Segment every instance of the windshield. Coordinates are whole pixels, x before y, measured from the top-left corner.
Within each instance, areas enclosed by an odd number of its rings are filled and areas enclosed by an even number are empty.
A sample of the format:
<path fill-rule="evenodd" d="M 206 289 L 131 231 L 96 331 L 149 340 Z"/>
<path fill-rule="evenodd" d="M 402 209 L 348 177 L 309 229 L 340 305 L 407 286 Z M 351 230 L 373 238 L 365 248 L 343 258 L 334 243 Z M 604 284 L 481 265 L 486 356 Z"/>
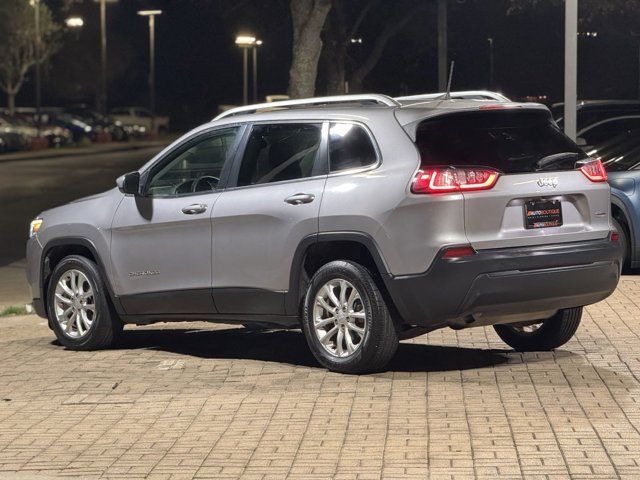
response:
<path fill-rule="evenodd" d="M 485 166 L 494 168 L 506 174 L 532 172 L 540 170 L 539 160 L 562 152 L 570 155 L 559 156 L 557 161 L 545 166 L 544 170 L 573 170 L 576 161 L 588 156 L 558 128 L 546 111 L 507 110 L 467 112 L 438 117 L 424 121 L 418 126 L 416 142 L 421 155 L 423 165 Z"/>

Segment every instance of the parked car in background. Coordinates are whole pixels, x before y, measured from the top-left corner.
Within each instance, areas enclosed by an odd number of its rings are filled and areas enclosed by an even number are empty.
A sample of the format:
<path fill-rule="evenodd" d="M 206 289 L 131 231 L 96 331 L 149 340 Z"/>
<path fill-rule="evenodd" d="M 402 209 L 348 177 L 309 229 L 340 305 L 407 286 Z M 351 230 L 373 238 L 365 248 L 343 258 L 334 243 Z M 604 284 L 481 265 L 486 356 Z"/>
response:
<path fill-rule="evenodd" d="M 38 123 L 38 116 L 36 108 L 32 107 L 18 107 L 11 118 L 13 122 L 27 126 L 31 129 L 40 130 L 39 137 L 46 139 L 49 147 L 53 148 L 67 145 L 73 142 L 73 136 L 69 130 L 59 125 L 51 124 L 48 115 L 40 115 L 40 120 Z M 8 111 L 6 109 L 3 114 L 8 115 Z"/>
<path fill-rule="evenodd" d="M 19 151 L 24 149 L 28 147 L 28 140 L 21 134 L 11 128 L 7 128 L 0 126 L 0 153 Z"/>
<path fill-rule="evenodd" d="M 601 145 L 621 135 L 640 129 L 640 115 L 630 115 L 611 118 L 599 121 L 584 128 L 578 130 L 576 143 L 589 153 L 596 145 Z"/>
<path fill-rule="evenodd" d="M 121 122 L 124 127 L 128 127 L 128 132 L 133 136 L 144 136 L 152 133 L 159 134 L 164 134 L 169 132 L 169 118 L 166 116 L 160 116 L 156 115 L 154 120 L 155 126 L 155 132 L 151 132 L 152 124 L 152 114 L 147 108 L 133 106 L 131 107 L 121 107 L 115 108 L 110 111 L 110 116 L 116 120 Z"/>
<path fill-rule="evenodd" d="M 640 129 L 622 133 L 622 134 L 594 147 L 589 153 L 593 156 L 600 158 L 608 174 L 608 181 L 611 187 L 611 200 L 612 222 L 619 232 L 624 253 L 623 266 L 630 268 L 640 268 Z"/>
<path fill-rule="evenodd" d="M 129 139 L 129 134 L 125 128 L 121 121 L 117 120 L 110 116 L 102 114 L 85 106 L 75 106 L 65 109 L 66 112 L 76 116 L 86 123 L 91 125 L 105 133 L 108 133 L 113 141 L 125 141 Z"/>
<path fill-rule="evenodd" d="M 577 129 L 580 130 L 585 128 L 602 120 L 617 117 L 631 115 L 640 115 L 640 100 L 588 100 L 586 101 L 579 101 L 577 105 Z M 554 118 L 557 124 L 562 127 L 564 119 L 564 103 L 557 103 L 552 105 L 551 110 Z"/>
<path fill-rule="evenodd" d="M 54 125 L 62 127 L 70 131 L 74 143 L 86 143 L 94 140 L 101 130 L 79 117 L 75 115 L 65 112 L 62 108 L 56 107 L 48 107 L 42 110 L 42 121 Z"/>
<path fill-rule="evenodd" d="M 25 137 L 29 141 L 30 141 L 39 137 L 39 132 L 36 127 L 14 117 L 9 116 L 4 114 L 0 114 L 0 127 L 8 128 L 13 129 Z"/>

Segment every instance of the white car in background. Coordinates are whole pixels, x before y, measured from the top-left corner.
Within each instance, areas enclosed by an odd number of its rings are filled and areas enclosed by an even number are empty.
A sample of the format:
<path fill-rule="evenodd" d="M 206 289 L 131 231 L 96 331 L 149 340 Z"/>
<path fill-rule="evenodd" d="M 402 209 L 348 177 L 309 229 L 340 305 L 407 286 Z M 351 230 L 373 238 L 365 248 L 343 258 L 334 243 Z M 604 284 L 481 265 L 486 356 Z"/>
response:
<path fill-rule="evenodd" d="M 154 132 L 152 132 L 152 114 L 147 108 L 133 106 L 131 107 L 121 107 L 115 108 L 110 111 L 110 115 L 113 119 L 121 122 L 130 135 L 135 136 L 143 136 L 151 133 L 162 134 L 169 132 L 169 117 L 155 115 L 155 125 Z"/>

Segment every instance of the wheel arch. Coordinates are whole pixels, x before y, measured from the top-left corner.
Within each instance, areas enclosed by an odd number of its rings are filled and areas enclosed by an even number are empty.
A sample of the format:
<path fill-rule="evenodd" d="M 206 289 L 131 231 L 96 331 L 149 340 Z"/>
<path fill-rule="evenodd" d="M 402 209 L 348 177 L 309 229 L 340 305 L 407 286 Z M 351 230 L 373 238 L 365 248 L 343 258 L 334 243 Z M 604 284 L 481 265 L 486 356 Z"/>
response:
<path fill-rule="evenodd" d="M 119 315 L 124 313 L 124 312 L 117 297 L 114 293 L 104 263 L 92 241 L 84 237 L 59 237 L 51 240 L 44 245 L 43 250 L 40 268 L 40 294 L 46 309 L 48 285 L 51 275 L 56 265 L 64 258 L 70 255 L 79 255 L 89 259 L 95 262 L 106 287 L 109 299 Z"/>
<path fill-rule="evenodd" d="M 388 277 L 388 269 L 383 257 L 374 239 L 366 233 L 345 231 L 347 232 L 324 232 L 306 237 L 299 244 L 294 255 L 290 274 L 289 289 L 285 298 L 285 310 L 288 315 L 300 315 L 303 299 L 309 280 L 322 265 L 334 260 L 351 260 L 363 265 L 370 270 L 389 305 L 389 308 L 395 311 L 395 306 L 386 286 L 386 277 Z"/>

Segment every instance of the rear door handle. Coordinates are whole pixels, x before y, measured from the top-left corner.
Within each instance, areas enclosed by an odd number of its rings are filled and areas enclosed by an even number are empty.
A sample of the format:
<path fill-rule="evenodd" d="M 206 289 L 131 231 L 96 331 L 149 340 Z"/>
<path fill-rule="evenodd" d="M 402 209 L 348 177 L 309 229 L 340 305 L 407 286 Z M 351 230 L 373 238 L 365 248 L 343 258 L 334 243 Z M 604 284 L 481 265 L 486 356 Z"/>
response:
<path fill-rule="evenodd" d="M 182 208 L 182 212 L 185 214 L 189 214 L 190 215 L 203 213 L 207 210 L 207 205 L 205 204 L 193 204 Z"/>
<path fill-rule="evenodd" d="M 286 198 L 284 201 L 292 205 L 297 205 L 309 203 L 313 202 L 315 198 L 314 194 L 297 193 Z"/>

